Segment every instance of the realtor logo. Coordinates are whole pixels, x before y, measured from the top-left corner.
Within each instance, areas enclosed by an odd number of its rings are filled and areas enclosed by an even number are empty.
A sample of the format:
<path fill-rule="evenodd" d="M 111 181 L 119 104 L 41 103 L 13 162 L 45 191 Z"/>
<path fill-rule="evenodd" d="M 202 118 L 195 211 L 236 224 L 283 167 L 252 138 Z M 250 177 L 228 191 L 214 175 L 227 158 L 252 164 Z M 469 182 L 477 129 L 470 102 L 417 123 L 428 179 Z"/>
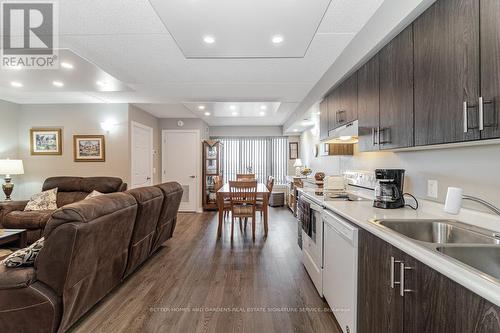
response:
<path fill-rule="evenodd" d="M 1 3 L 0 17 L 1 19 L 1 68 L 7 68 L 53 69 L 58 69 L 58 40 L 57 3 L 48 1 L 5 1 Z"/>

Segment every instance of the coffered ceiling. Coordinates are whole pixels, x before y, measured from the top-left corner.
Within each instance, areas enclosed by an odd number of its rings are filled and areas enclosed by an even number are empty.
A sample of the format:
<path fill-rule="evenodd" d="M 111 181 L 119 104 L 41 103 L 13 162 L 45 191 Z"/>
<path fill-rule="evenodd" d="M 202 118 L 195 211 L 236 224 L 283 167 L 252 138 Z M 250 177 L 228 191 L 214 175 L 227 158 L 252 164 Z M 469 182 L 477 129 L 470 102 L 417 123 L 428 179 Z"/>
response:
<path fill-rule="evenodd" d="M 17 103 L 134 103 L 159 117 L 200 117 L 214 125 L 282 125 L 381 4 L 383 0 L 251 0 L 230 1 L 174 0 L 170 1 L 150 0 L 60 0 L 59 45 L 85 61 L 82 65 L 93 65 L 95 70 L 120 82 L 120 89 L 104 90 L 95 85 L 95 77 L 87 77 L 91 72 L 81 71 L 81 75 L 70 77 L 62 68 L 60 73 L 43 73 L 39 70 L 22 70 L 7 74 L 5 70 L 0 71 L 5 83 L 22 79 L 26 84 L 20 88 L 1 86 L 0 98 Z M 257 108 L 245 116 L 236 116 L 215 111 L 209 118 L 195 108 L 200 102 L 215 106 L 230 103 L 249 103 Z M 262 116 L 258 107 L 263 103 L 276 106 L 275 113 Z M 64 86 L 54 90 L 53 77 L 64 77 Z M 214 43 L 205 43 L 206 36 L 214 38 Z M 280 43 L 272 43 L 275 36 L 281 37 Z"/>

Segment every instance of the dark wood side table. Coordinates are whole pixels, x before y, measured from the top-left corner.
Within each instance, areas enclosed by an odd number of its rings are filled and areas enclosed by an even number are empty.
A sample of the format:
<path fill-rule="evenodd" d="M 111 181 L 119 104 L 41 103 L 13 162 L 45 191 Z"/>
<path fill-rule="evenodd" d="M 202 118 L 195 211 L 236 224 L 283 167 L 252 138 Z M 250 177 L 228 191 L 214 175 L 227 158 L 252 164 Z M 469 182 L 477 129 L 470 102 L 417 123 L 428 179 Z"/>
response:
<path fill-rule="evenodd" d="M 0 247 L 7 247 L 23 248 L 27 246 L 27 233 L 26 229 L 0 229 Z"/>

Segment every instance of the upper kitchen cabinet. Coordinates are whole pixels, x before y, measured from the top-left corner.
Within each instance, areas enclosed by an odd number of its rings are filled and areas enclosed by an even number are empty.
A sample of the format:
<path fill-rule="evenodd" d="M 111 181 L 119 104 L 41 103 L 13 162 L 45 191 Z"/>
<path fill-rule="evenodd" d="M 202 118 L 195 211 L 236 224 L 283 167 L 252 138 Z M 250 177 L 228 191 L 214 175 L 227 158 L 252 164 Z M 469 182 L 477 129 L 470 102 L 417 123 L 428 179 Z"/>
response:
<path fill-rule="evenodd" d="M 320 110 L 320 140 L 323 140 L 328 138 L 328 129 L 329 131 L 328 124 L 328 101 L 326 97 L 320 104 L 319 106 Z"/>
<path fill-rule="evenodd" d="M 483 116 L 481 138 L 485 139 L 500 138 L 499 114 L 500 116 L 500 21 L 498 18 L 500 14 L 500 0 L 481 0 L 480 5 L 481 53 L 481 95 L 483 99 Z"/>
<path fill-rule="evenodd" d="M 351 122 L 358 118 L 358 102 L 357 98 L 358 92 L 357 79 L 357 73 L 354 73 L 339 86 L 339 109 L 336 114 L 336 127 L 342 126 Z"/>
<path fill-rule="evenodd" d="M 359 150 L 363 152 L 378 150 L 377 134 L 379 123 L 379 61 L 378 54 L 358 70 L 358 104 Z"/>
<path fill-rule="evenodd" d="M 327 98 L 328 100 L 328 130 L 332 130 L 339 126 L 337 124 L 337 117 L 341 106 L 340 101 L 341 96 L 340 95 L 340 90 L 341 89 L 337 88 L 331 92 L 330 93 Z"/>
<path fill-rule="evenodd" d="M 415 109 L 415 142 L 416 146 L 448 143 L 479 139 L 480 135 L 478 123 L 479 117 L 478 99 L 479 93 L 479 0 L 438 0 L 414 22 L 414 71 Z M 498 0 L 490 0 L 491 7 L 496 7 L 496 12 L 485 15 L 491 19 L 491 33 L 487 31 L 487 42 L 482 52 L 491 52 L 491 61 L 487 66 L 490 72 L 484 82 L 491 87 L 489 97 L 499 92 L 499 61 L 498 57 L 500 48 L 500 23 L 496 20 L 500 6 Z"/>
<path fill-rule="evenodd" d="M 378 135 L 380 149 L 390 149 L 410 147 L 414 145 L 413 102 L 413 39 L 412 26 L 409 26 L 383 48 L 379 53 L 380 115 L 380 127 Z"/>

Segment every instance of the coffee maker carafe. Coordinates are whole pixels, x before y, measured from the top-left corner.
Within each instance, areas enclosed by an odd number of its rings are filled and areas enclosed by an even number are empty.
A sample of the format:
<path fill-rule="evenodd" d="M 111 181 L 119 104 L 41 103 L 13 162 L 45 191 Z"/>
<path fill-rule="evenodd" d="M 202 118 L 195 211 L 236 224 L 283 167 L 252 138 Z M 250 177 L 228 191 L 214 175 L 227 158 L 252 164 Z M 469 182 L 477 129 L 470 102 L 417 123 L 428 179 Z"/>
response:
<path fill-rule="evenodd" d="M 377 169 L 375 172 L 375 177 L 377 181 L 377 185 L 375 189 L 375 198 L 373 206 L 378 208 L 391 209 L 400 208 L 406 206 L 403 197 L 404 176 L 405 170 L 399 169 Z"/>

